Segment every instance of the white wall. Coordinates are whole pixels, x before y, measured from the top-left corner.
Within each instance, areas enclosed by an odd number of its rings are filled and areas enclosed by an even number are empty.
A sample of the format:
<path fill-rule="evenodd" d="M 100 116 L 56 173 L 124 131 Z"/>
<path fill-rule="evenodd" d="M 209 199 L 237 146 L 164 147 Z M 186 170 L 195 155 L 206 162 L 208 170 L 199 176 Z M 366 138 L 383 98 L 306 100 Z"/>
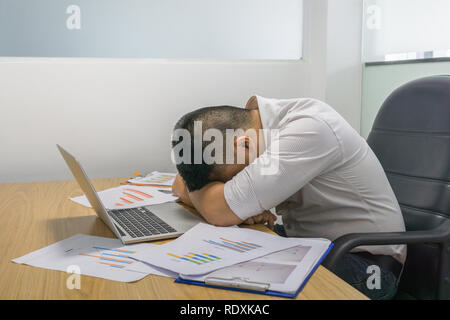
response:
<path fill-rule="evenodd" d="M 309 75 L 310 87 L 310 96 L 324 101 L 326 97 L 326 78 L 327 74 L 326 70 L 327 44 L 327 36 L 328 0 L 311 0 L 305 3 L 307 7 L 306 10 L 305 20 L 304 51 L 303 59 L 308 65 L 310 73 Z"/>
<path fill-rule="evenodd" d="M 326 78 L 326 95 L 325 100 L 331 105 L 359 132 L 360 128 L 361 110 L 362 57 L 362 27 L 363 1 L 359 0 L 328 0 L 327 37 Z"/>
<path fill-rule="evenodd" d="M 216 62 L 206 63 L 121 60 L 110 61 L 86 59 L 10 59 L 0 64 L 0 104 L 2 111 L 0 122 L 0 142 L 1 148 L 0 181 L 28 181 L 62 179 L 71 177 L 54 144 L 60 144 L 76 155 L 93 177 L 126 176 L 135 170 L 145 172 L 153 169 L 168 170 L 173 168 L 170 162 L 170 133 L 176 120 L 185 113 L 198 107 L 223 104 L 243 105 L 248 97 L 255 93 L 267 96 L 288 97 L 307 95 L 309 91 L 307 77 L 309 73 L 306 63 L 262 63 Z"/>
<path fill-rule="evenodd" d="M 77 156 L 91 177 L 129 176 L 134 170 L 145 172 L 152 170 L 175 170 L 170 161 L 170 132 L 175 122 L 181 115 L 198 107 L 223 104 L 243 105 L 251 94 L 283 98 L 309 96 L 327 100 L 331 105 L 335 100 L 337 109 L 358 130 L 360 106 L 342 99 L 329 88 L 331 83 L 336 93 L 340 90 L 333 85 L 347 87 L 353 85 L 353 78 L 334 82 L 328 70 L 338 68 L 333 60 L 327 60 L 336 48 L 328 50 L 330 26 L 327 22 L 329 13 L 327 0 L 307 0 L 306 7 L 307 16 L 304 60 L 293 62 L 250 62 L 153 60 L 149 59 L 124 60 L 114 59 L 66 59 L 4 58 L 0 60 L 0 182 L 53 180 L 72 178 L 54 144 L 59 143 Z M 358 40 L 348 37 L 349 42 Z"/>

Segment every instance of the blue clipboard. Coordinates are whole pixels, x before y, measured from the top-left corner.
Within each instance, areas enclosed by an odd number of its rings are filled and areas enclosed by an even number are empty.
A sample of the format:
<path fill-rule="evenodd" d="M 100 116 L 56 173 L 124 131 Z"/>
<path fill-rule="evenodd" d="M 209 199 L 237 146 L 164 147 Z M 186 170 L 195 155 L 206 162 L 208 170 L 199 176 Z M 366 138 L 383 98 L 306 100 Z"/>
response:
<path fill-rule="evenodd" d="M 304 287 L 310 278 L 314 273 L 319 266 L 335 244 L 331 243 L 327 250 L 320 259 L 307 276 L 296 292 L 292 294 L 291 293 L 287 293 L 276 291 L 267 290 L 263 292 L 259 291 L 241 288 L 218 286 L 207 284 L 202 281 L 196 281 L 183 279 L 179 277 L 175 280 L 175 283 L 181 283 L 201 286 L 214 288 L 219 289 L 224 289 L 228 290 L 244 292 L 275 296 L 279 297 L 288 298 L 295 298 L 300 292 Z"/>

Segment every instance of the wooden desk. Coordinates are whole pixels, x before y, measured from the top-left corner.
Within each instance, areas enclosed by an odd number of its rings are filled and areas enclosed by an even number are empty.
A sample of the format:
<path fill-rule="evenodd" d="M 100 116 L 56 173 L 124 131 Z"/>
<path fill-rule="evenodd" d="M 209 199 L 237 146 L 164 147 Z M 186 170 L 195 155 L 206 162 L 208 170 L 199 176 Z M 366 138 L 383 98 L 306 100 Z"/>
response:
<path fill-rule="evenodd" d="M 160 276 L 150 275 L 136 283 L 122 283 L 82 275 L 80 290 L 70 290 L 66 288 L 67 273 L 28 266 L 15 264 L 11 260 L 78 233 L 114 238 L 113 234 L 92 210 L 72 202 L 67 198 L 83 194 L 74 180 L 50 182 L 0 184 L 0 299 L 189 299 L 281 299 L 274 297 L 174 283 L 173 279 Z M 367 299 L 365 296 L 326 269 L 320 266 L 296 299 Z M 100 190 L 118 185 L 122 178 L 94 180 L 95 189 Z M 263 231 L 270 231 L 260 224 L 251 228 Z"/>

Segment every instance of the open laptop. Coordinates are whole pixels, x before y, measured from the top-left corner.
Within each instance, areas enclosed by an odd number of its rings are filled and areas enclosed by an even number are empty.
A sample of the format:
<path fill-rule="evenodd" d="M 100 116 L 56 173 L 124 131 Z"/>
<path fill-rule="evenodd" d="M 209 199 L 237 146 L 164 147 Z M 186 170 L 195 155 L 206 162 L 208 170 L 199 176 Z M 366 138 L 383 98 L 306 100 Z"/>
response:
<path fill-rule="evenodd" d="M 124 244 L 178 237 L 201 221 L 202 222 L 201 218 L 193 214 L 181 206 L 173 202 L 134 208 L 130 208 L 107 210 L 104 206 L 86 174 L 77 160 L 69 153 L 60 146 L 56 145 L 75 178 L 92 206 L 97 214 L 102 220 Z"/>

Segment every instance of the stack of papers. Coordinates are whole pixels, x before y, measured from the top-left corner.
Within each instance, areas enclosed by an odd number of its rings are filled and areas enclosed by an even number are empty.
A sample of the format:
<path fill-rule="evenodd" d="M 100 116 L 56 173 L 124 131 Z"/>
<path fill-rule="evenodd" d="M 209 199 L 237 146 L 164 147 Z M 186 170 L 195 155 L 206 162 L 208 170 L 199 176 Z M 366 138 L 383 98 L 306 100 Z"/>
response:
<path fill-rule="evenodd" d="M 160 275 L 170 277 L 175 277 L 175 274 L 163 269 L 156 268 L 144 263 L 131 259 L 135 255 L 157 245 L 143 244 L 138 244 L 123 246 L 121 240 L 80 234 L 71 237 L 13 260 L 13 262 L 42 268 L 67 272 L 73 272 L 75 266 L 80 272 L 80 274 L 117 281 L 126 282 L 131 282 L 139 280 L 150 274 Z"/>
<path fill-rule="evenodd" d="M 49 269 L 68 272 L 69 266 L 77 266 L 81 274 L 112 280 L 126 282 L 136 281 L 150 274 L 177 278 L 176 282 L 223 287 L 294 298 L 318 266 L 332 245 L 329 240 L 323 239 L 285 238 L 254 230 L 234 227 L 217 227 L 203 223 L 199 223 L 177 239 L 161 245 L 153 245 L 146 243 L 123 246 L 120 240 L 79 234 L 16 259 L 13 262 Z"/>
<path fill-rule="evenodd" d="M 318 266 L 332 245 L 330 241 L 326 239 L 296 238 L 285 238 L 262 232 L 249 229 L 224 227 L 215 227 L 204 223 L 200 223 L 178 238 L 171 242 L 137 253 L 134 258 L 140 261 L 144 261 L 150 265 L 168 270 L 179 275 L 178 282 L 200 285 L 208 285 L 220 287 L 229 287 L 246 291 L 258 292 L 287 297 L 295 297 Z"/>
<path fill-rule="evenodd" d="M 177 239 L 162 245 L 154 246 L 150 249 L 136 254 L 134 258 L 179 274 L 190 275 L 198 275 L 210 273 L 212 271 L 264 256 L 274 252 L 290 248 L 297 244 L 290 239 L 279 237 L 274 235 L 249 229 L 224 227 L 217 227 L 203 223 L 199 223 Z"/>

